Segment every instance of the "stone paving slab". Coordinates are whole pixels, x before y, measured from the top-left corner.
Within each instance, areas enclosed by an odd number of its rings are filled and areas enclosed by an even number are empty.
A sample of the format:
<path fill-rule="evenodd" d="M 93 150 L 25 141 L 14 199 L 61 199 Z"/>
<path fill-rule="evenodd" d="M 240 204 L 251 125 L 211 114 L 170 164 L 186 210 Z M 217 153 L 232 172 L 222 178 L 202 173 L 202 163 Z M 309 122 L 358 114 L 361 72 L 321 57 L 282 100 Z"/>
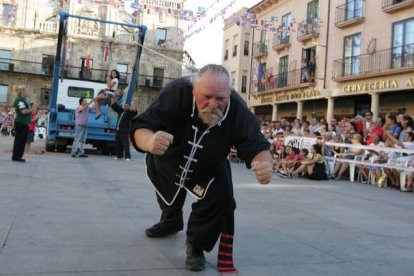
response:
<path fill-rule="evenodd" d="M 216 270 L 217 248 L 206 254 L 207 268 L 202 272 L 189 272 L 184 269 L 185 253 L 185 231 L 164 239 L 148 239 L 144 234 L 145 229 L 158 221 L 160 215 L 153 190 L 145 174 L 144 155 L 133 151 L 131 162 L 120 161 L 98 154 L 94 150 L 88 149 L 89 158 L 71 158 L 68 153 L 46 153 L 29 156 L 26 164 L 10 162 L 12 138 L 0 138 L 0 275 L 91 276 L 169 275 L 219 275 Z M 282 179 L 275 175 L 271 184 L 263 186 L 256 183 L 254 175 L 241 163 L 232 163 L 236 199 L 237 203 L 234 259 L 240 275 L 414 275 L 414 195 L 390 189 L 383 189 L 347 181 L 310 181 L 302 179 Z M 188 218 L 193 198 L 188 196 L 184 211 L 185 218 Z M 43 148 L 43 140 L 37 140 L 32 147 L 40 154 Z"/>

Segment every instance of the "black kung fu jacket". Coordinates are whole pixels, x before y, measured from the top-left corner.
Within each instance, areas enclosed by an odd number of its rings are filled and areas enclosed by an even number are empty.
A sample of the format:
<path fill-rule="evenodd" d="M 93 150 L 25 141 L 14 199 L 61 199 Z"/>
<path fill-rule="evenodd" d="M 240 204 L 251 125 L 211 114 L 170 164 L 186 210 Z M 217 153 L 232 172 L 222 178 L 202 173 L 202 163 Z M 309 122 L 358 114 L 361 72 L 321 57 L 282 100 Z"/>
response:
<path fill-rule="evenodd" d="M 131 133 L 133 144 L 136 150 L 143 152 L 136 144 L 133 138 L 134 130 L 141 128 L 146 128 L 154 131 L 164 131 L 173 135 L 173 142 L 163 155 L 155 155 L 147 153 L 146 157 L 147 173 L 158 194 L 167 205 L 172 205 L 180 188 L 185 188 L 199 199 L 203 198 L 210 185 L 216 178 L 223 182 L 223 170 L 228 170 L 227 159 L 231 146 L 235 145 L 239 157 L 244 160 L 248 169 L 253 158 L 262 151 L 269 150 L 270 145 L 261 133 L 259 123 L 253 114 L 248 109 L 245 103 L 235 91 L 231 92 L 230 99 L 225 111 L 222 120 L 212 127 L 208 127 L 200 121 L 192 92 L 193 86 L 188 78 L 180 78 L 173 81 L 162 90 L 159 96 L 149 107 L 146 111 L 133 119 Z M 228 176 L 224 181 L 231 183 L 230 173 L 224 173 Z"/>

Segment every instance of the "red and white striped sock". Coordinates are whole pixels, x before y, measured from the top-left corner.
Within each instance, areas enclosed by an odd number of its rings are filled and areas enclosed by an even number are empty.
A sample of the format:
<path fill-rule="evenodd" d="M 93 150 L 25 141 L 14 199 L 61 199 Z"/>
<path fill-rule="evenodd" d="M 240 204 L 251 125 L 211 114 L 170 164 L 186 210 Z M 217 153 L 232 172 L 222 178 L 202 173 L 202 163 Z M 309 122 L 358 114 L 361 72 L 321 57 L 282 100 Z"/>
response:
<path fill-rule="evenodd" d="M 234 267 L 233 258 L 233 235 L 222 233 L 221 232 L 219 247 L 217 264 L 217 268 L 220 273 L 238 273 L 237 269 Z"/>

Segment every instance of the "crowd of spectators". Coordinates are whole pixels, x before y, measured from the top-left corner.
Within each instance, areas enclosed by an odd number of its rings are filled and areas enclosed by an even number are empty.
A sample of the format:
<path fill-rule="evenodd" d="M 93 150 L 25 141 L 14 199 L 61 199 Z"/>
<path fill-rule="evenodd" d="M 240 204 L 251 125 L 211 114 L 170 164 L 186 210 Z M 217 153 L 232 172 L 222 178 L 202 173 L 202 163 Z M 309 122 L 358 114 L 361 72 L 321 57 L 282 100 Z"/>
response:
<path fill-rule="evenodd" d="M 274 157 L 274 172 L 281 177 L 307 177 L 311 179 L 321 180 L 329 178 L 337 180 L 349 177 L 349 171 L 350 163 L 355 163 L 360 181 L 366 183 L 371 179 L 379 185 L 387 184 L 391 187 L 400 188 L 400 171 L 395 167 L 414 167 L 414 155 L 409 152 L 405 153 L 398 152 L 391 150 L 394 148 L 414 150 L 413 118 L 409 115 L 401 114 L 397 116 L 392 114 L 387 114 L 383 117 L 374 118 L 371 110 L 362 115 L 358 115 L 352 118 L 333 119 L 327 122 L 325 118 L 312 117 L 310 121 L 297 119 L 291 121 L 284 119 L 277 121 L 265 121 L 261 123 L 261 131 L 272 145 L 271 149 Z M 304 149 L 286 145 L 285 140 L 289 136 L 314 137 L 316 142 L 311 148 Z M 412 191 L 413 174 L 408 172 L 403 191 Z M 389 164 L 388 168 L 374 164 Z M 368 149 L 358 146 L 369 146 L 374 148 Z M 323 174 L 319 171 L 324 167 Z"/>
<path fill-rule="evenodd" d="M 5 107 L 0 113 L 0 132 L 2 136 L 8 136 L 12 135 L 12 131 L 14 126 L 14 121 L 15 115 L 12 108 L 8 107 Z"/>

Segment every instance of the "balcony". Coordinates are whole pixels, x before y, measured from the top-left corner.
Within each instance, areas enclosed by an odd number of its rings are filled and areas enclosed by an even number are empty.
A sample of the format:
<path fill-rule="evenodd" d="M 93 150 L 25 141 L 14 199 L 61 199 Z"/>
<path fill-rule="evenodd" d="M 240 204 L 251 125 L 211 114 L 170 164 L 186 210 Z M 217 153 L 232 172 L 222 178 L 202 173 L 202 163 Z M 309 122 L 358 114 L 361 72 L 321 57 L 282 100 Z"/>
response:
<path fill-rule="evenodd" d="M 320 24 L 320 23 L 318 18 L 309 18 L 306 20 L 298 23 L 298 29 L 297 40 L 302 43 L 307 41 L 313 38 L 317 38 L 319 36 Z"/>
<path fill-rule="evenodd" d="M 414 0 L 382 0 L 382 8 L 383 12 L 389 13 L 389 14 L 400 11 L 400 10 L 407 9 L 413 7 L 414 7 Z"/>
<path fill-rule="evenodd" d="M 365 1 L 361 0 L 353 0 L 355 1 L 350 1 L 343 5 L 339 6 L 336 9 L 335 20 L 335 26 L 339 28 L 344 28 L 357 24 L 361 23 L 365 21 L 364 13 L 365 7 Z"/>
<path fill-rule="evenodd" d="M 0 73 L 9 72 L 15 74 L 24 74 L 42 76 L 52 78 L 54 69 L 52 64 L 48 64 L 40 62 L 36 62 L 13 59 L 0 59 Z M 62 74 L 64 78 L 72 79 L 96 81 L 97 82 L 106 82 L 106 78 L 108 74 L 108 69 L 96 69 L 92 68 L 90 69 L 78 67 L 72 66 L 65 66 L 62 70 Z M 138 85 L 159 88 L 163 87 L 173 80 L 173 78 L 162 77 L 150 75 L 139 75 L 138 80 Z M 121 73 L 119 84 L 128 84 L 130 79 L 131 73 Z"/>
<path fill-rule="evenodd" d="M 414 71 L 414 44 L 407 44 L 407 45 L 396 47 L 375 52 L 371 54 L 365 54 L 357 56 L 344 58 L 333 62 L 333 80 L 340 82 L 350 80 L 397 74 Z"/>
<path fill-rule="evenodd" d="M 278 51 L 280 51 L 286 48 L 289 48 L 290 46 L 290 35 L 288 31 L 283 31 L 282 33 L 274 34 L 273 37 L 273 42 L 272 46 L 273 50 Z"/>
<path fill-rule="evenodd" d="M 268 42 L 267 40 L 265 41 L 261 41 L 254 43 L 253 48 L 253 57 L 258 58 L 260 58 L 268 55 Z"/>
<path fill-rule="evenodd" d="M 314 76 L 310 76 L 306 69 L 299 69 L 291 71 L 277 74 L 278 75 L 267 75 L 266 77 L 262 77 L 260 81 L 252 81 L 252 90 L 259 93 L 274 92 L 297 89 L 298 88 L 303 88 L 313 86 L 315 86 L 315 80 Z"/>

